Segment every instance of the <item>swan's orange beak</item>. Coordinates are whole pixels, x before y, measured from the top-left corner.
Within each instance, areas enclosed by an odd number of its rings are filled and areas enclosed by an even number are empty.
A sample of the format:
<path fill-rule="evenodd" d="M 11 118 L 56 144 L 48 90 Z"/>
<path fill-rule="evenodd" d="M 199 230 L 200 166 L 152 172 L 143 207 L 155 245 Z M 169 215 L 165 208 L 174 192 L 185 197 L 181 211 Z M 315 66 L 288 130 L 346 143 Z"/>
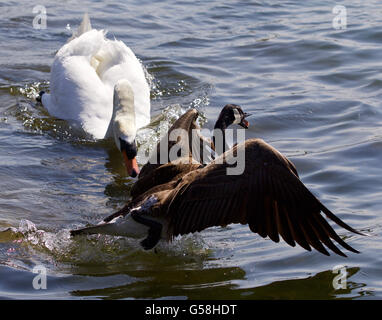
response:
<path fill-rule="evenodd" d="M 135 156 L 133 159 L 129 159 L 126 154 L 126 151 L 123 150 L 122 153 L 127 171 L 128 175 L 132 177 L 134 177 L 138 176 L 139 172 L 139 168 Z"/>

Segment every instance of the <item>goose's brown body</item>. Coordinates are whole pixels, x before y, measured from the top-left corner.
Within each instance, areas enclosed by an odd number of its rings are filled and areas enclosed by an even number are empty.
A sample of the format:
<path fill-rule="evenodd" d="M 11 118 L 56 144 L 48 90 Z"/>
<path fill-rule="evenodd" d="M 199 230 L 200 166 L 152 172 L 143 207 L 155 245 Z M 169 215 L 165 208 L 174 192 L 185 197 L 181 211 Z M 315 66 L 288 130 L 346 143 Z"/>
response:
<path fill-rule="evenodd" d="M 331 241 L 334 240 L 343 247 L 353 252 L 358 252 L 342 240 L 326 220 L 322 213 L 341 227 L 354 233 L 361 234 L 345 223 L 324 206 L 307 188 L 299 178 L 295 166 L 283 155 L 261 139 L 250 139 L 235 146 L 205 166 L 197 163 L 184 164 L 170 163 L 160 166 L 149 166 L 141 171 L 142 176 L 134 187 L 133 199 L 125 208 L 105 219 L 105 225 L 119 216 L 133 215 L 134 220 L 147 225 L 150 229 L 148 236 L 143 244 L 146 249 L 154 247 L 161 237 L 170 240 L 175 236 L 200 231 L 213 226 L 225 226 L 232 223 L 248 224 L 251 231 L 263 237 L 268 237 L 278 243 L 281 237 L 291 246 L 298 244 L 305 249 L 310 251 L 312 247 L 325 255 L 329 255 L 325 246 L 340 255 L 347 256 Z M 238 165 L 233 162 L 239 154 L 244 155 L 244 171 L 238 175 L 227 175 L 227 169 Z M 148 209 L 145 204 L 149 201 L 156 200 Z M 144 207 L 146 209 L 136 210 L 132 209 Z M 74 233 L 88 233 L 75 231 Z"/>

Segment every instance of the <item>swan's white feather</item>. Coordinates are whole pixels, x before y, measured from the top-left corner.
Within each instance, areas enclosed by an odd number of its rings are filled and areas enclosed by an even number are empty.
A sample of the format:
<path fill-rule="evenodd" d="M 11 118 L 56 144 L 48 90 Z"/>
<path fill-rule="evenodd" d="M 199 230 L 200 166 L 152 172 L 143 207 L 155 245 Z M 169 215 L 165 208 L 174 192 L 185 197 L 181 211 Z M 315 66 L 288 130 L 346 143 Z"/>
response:
<path fill-rule="evenodd" d="M 132 51 L 122 41 L 106 39 L 104 31 L 92 29 L 88 31 L 90 24 L 90 19 L 87 23 L 84 16 L 84 30 L 77 33 L 75 37 L 57 52 L 51 69 L 50 88 L 50 94 L 42 95 L 42 103 L 51 115 L 62 119 L 75 121 L 80 124 L 85 131 L 98 139 L 106 138 L 111 135 L 111 130 L 108 130 L 113 111 L 113 93 L 114 87 L 119 80 L 124 79 L 128 80 L 134 92 L 134 103 L 136 130 L 150 123 L 150 90 L 142 66 Z"/>

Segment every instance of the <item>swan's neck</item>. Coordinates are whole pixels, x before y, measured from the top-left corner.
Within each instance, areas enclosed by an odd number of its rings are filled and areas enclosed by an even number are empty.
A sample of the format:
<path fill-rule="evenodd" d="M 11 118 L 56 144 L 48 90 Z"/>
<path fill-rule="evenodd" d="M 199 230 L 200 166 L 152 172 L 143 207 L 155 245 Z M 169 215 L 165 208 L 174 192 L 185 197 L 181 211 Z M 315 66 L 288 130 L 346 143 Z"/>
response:
<path fill-rule="evenodd" d="M 131 144 L 135 140 L 136 132 L 136 120 L 134 104 L 134 94 L 130 84 L 127 80 L 120 80 L 115 86 L 114 90 L 113 109 L 113 113 L 111 121 L 111 125 L 113 126 L 113 131 L 117 146 L 119 146 L 121 139 Z"/>

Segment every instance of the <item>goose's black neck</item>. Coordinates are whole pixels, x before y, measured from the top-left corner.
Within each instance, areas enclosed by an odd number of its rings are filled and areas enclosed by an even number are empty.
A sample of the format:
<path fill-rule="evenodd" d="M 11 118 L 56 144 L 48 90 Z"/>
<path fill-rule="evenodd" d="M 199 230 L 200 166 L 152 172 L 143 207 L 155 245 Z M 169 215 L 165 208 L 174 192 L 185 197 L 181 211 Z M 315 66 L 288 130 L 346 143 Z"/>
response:
<path fill-rule="evenodd" d="M 220 115 L 215 124 L 214 129 L 217 129 L 224 130 L 228 127 L 227 120 L 229 119 L 227 119 L 221 115 Z"/>
<path fill-rule="evenodd" d="M 225 131 L 226 129 L 229 125 L 229 120 L 225 117 L 223 113 L 221 113 L 215 124 L 214 129 L 213 135 L 212 139 L 214 144 L 216 153 L 219 155 L 223 153 L 227 150 L 228 150 L 228 146 L 226 144 L 226 140 Z"/>

